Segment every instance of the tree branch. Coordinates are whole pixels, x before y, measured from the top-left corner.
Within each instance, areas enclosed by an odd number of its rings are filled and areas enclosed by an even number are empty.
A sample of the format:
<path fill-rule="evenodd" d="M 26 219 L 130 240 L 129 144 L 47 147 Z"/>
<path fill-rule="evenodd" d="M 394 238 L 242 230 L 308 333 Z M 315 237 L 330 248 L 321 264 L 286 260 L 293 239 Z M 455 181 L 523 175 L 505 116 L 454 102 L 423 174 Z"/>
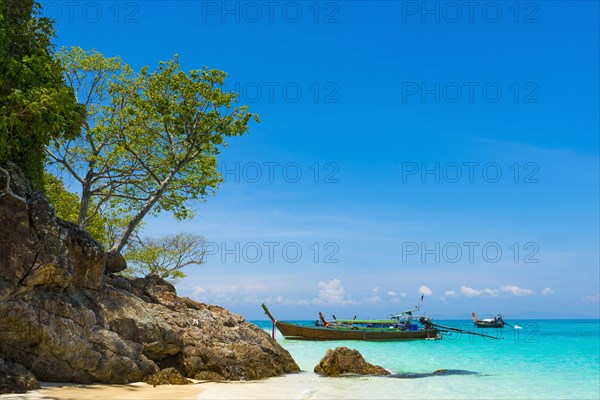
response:
<path fill-rule="evenodd" d="M 0 166 L 0 171 L 6 175 L 6 185 L 1 194 L 0 192 L 0 197 L 5 196 L 3 195 L 8 195 L 16 199 L 21 201 L 26 204 L 27 203 L 26 199 L 18 195 L 13 192 L 10 186 L 11 182 L 11 177 L 9 171 L 1 167 Z"/>
<path fill-rule="evenodd" d="M 67 169 L 76 180 L 82 184 L 84 184 L 84 181 L 77 173 L 68 162 L 64 159 L 62 159 L 53 154 L 47 147 L 46 149 L 46 153 L 53 159 L 57 162 L 65 166 Z"/>

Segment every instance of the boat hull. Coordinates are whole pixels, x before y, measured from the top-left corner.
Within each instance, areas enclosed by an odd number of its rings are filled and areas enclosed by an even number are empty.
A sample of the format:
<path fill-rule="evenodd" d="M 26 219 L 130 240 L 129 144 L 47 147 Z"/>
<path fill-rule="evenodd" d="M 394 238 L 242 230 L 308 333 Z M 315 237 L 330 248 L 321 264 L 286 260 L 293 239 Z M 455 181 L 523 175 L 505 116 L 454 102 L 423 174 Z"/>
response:
<path fill-rule="evenodd" d="M 481 322 L 477 321 L 476 323 L 475 321 L 475 326 L 479 328 L 503 328 L 504 324 L 502 323 L 493 323 Z"/>
<path fill-rule="evenodd" d="M 340 340 L 387 341 L 411 340 L 438 339 L 438 329 L 433 329 L 410 331 L 404 331 L 385 329 L 358 329 L 336 328 L 303 326 L 284 322 L 277 321 L 276 326 L 286 339 L 299 340 L 328 341 L 327 340 L 337 341 Z"/>

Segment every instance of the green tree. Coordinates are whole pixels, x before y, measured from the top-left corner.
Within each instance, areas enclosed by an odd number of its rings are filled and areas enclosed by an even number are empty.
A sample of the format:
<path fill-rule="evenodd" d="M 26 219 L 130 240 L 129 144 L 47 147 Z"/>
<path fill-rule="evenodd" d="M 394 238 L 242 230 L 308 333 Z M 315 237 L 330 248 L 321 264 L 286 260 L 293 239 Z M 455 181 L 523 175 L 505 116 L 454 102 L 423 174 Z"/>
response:
<path fill-rule="evenodd" d="M 126 224 L 111 250 L 121 251 L 144 217 L 149 213 L 170 212 L 176 219 L 184 219 L 193 215 L 191 204 L 195 201 L 204 201 L 208 195 L 214 194 L 222 179 L 217 170 L 217 157 L 222 147 L 226 146 L 225 137 L 242 135 L 248 131 L 251 119 L 258 121 L 257 115 L 249 112 L 246 106 L 236 106 L 238 93 L 223 91 L 226 74 L 222 71 L 206 68 L 184 72 L 176 57 L 151 72 L 146 66 L 138 73 L 132 73 L 130 68 L 118 61 L 118 68 L 102 74 L 98 84 L 89 84 L 90 79 L 69 79 L 78 94 L 84 87 L 88 115 L 96 117 L 84 127 L 84 132 L 75 141 L 60 137 L 52 141 L 48 149 L 52 161 L 74 176 L 84 187 L 78 221 L 83 228 L 91 199 L 96 198 L 98 207 L 116 210 Z M 98 75 L 109 60 L 94 52 L 83 52 L 77 48 L 61 52 L 59 56 L 67 67 L 67 74 L 76 74 L 87 71 L 91 57 L 100 60 L 99 67 L 90 69 L 91 76 Z"/>
<path fill-rule="evenodd" d="M 53 58 L 50 40 L 54 33 L 50 19 L 39 17 L 40 5 L 33 0 L 0 0 L 0 162 L 12 161 L 20 167 L 36 188 L 42 188 L 43 177 L 44 147 L 51 138 L 66 134 L 74 135 L 78 132 L 82 120 L 84 109 L 77 104 L 72 91 L 64 82 L 61 64 Z"/>
<path fill-rule="evenodd" d="M 178 233 L 180 234 L 165 236 L 159 239 L 151 238 L 141 239 L 137 237 L 128 244 L 127 251 L 125 255 L 128 261 L 128 268 L 122 273 L 129 277 L 140 276 L 156 275 L 164 279 L 174 280 L 185 278 L 186 274 L 181 269 L 190 265 L 199 265 L 205 263 L 205 240 L 202 236 L 188 233 Z"/>
<path fill-rule="evenodd" d="M 50 163 L 63 174 L 71 175 L 81 186 L 81 200 L 75 221 L 82 228 L 86 228 L 92 218 L 106 211 L 106 203 L 115 189 L 127 179 L 131 179 L 136 173 L 136 163 L 129 164 L 123 148 L 120 144 L 118 130 L 126 128 L 120 125 L 124 117 L 120 117 L 128 100 L 117 87 L 130 84 L 131 69 L 117 57 L 107 58 L 97 51 L 86 52 L 76 46 L 69 49 L 64 48 L 56 55 L 64 67 L 66 81 L 73 88 L 76 98 L 86 109 L 86 119 L 82 125 L 81 134 L 73 137 L 58 137 L 51 141 L 47 149 Z"/>
<path fill-rule="evenodd" d="M 68 191 L 65 187 L 62 181 L 51 174 L 47 173 L 44 176 L 44 190 L 48 198 L 55 210 L 57 217 L 63 220 L 76 223 L 79 211 L 79 199 L 76 194 Z M 100 214 L 96 214 L 93 218 L 90 218 L 86 229 L 92 236 L 96 240 L 105 245 L 108 243 L 108 233 L 107 228 L 110 222 Z"/>

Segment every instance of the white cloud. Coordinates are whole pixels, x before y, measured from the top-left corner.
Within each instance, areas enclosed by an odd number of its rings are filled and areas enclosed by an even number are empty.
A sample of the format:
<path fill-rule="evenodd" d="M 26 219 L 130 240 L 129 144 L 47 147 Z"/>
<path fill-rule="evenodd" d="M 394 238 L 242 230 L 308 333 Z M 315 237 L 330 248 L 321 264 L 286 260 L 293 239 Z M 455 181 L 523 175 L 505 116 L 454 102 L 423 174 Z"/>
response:
<path fill-rule="evenodd" d="M 277 302 L 284 305 L 306 305 L 310 304 L 309 300 L 305 299 L 290 299 L 280 295 L 275 298 L 276 302 Z"/>
<path fill-rule="evenodd" d="M 460 288 L 460 291 L 464 296 L 469 297 L 474 297 L 479 296 L 482 294 L 481 291 L 473 288 L 462 285 Z"/>
<path fill-rule="evenodd" d="M 591 295 L 585 296 L 582 300 L 587 303 L 600 303 L 600 293 L 595 294 L 597 295 Z"/>
<path fill-rule="evenodd" d="M 320 281 L 318 284 L 318 297 L 311 299 L 296 298 L 292 299 L 280 295 L 275 298 L 276 301 L 281 304 L 306 305 L 314 304 L 321 305 L 345 305 L 368 304 L 379 304 L 382 302 L 382 298 L 376 293 L 380 291 L 379 287 L 372 290 L 375 294 L 371 296 L 363 297 L 358 301 L 351 298 L 346 292 L 340 280 L 335 278 L 326 282 Z"/>
<path fill-rule="evenodd" d="M 466 297 L 477 297 L 483 295 L 488 295 L 492 297 L 496 297 L 499 290 L 495 289 L 491 289 L 487 288 L 483 289 L 476 289 L 463 285 L 460 288 L 460 293 Z"/>
<path fill-rule="evenodd" d="M 433 295 L 433 294 L 432 290 L 428 287 L 424 285 L 421 285 L 418 290 L 418 293 L 421 294 L 429 296 Z"/>
<path fill-rule="evenodd" d="M 532 289 L 522 288 L 518 286 L 514 285 L 505 285 L 501 287 L 502 292 L 503 291 L 509 293 L 515 296 L 530 296 L 535 294 L 536 293 Z"/>
<path fill-rule="evenodd" d="M 263 283 L 247 283 L 239 285 L 228 283 L 201 287 L 197 286 L 190 295 L 193 299 L 204 303 L 228 306 L 244 304 L 253 305 L 264 303 L 277 303 L 283 305 L 295 305 L 299 306 L 322 305 L 344 306 L 361 304 L 380 305 L 384 303 L 397 305 L 402 304 L 408 293 L 389 290 L 385 290 L 380 287 L 374 287 L 365 296 L 353 297 L 345 288 L 341 280 L 336 278 L 326 281 L 319 281 L 316 285 L 316 295 L 310 296 L 304 296 L 300 293 L 292 294 L 274 291 L 273 287 Z M 433 291 L 425 285 L 421 285 L 418 289 L 418 293 L 428 296 L 433 296 Z"/>
<path fill-rule="evenodd" d="M 373 304 L 377 304 L 381 302 L 381 300 L 380 296 L 373 296 L 371 297 L 367 297 L 362 300 L 361 303 Z"/>
<path fill-rule="evenodd" d="M 227 284 L 208 288 L 196 287 L 191 296 L 195 300 L 203 303 L 224 305 L 247 304 L 260 304 L 263 302 L 270 302 L 271 299 L 264 294 L 267 292 L 268 287 L 264 285 L 260 284 L 234 285 Z"/>
<path fill-rule="evenodd" d="M 318 298 L 313 299 L 313 303 L 317 304 L 328 305 L 338 305 L 351 304 L 356 303 L 351 300 L 347 298 L 344 287 L 339 279 L 335 278 L 327 282 L 320 281 L 318 284 L 319 289 Z"/>
<path fill-rule="evenodd" d="M 319 291 L 318 297 L 326 303 L 335 304 L 343 303 L 345 295 L 345 291 L 342 285 L 341 286 L 341 281 L 337 279 L 333 279 L 328 282 L 321 281 L 318 283 Z"/>
<path fill-rule="evenodd" d="M 444 300 L 449 297 L 457 297 L 461 295 L 467 297 L 475 297 L 484 296 L 497 297 L 501 291 L 514 296 L 531 296 L 537 293 L 535 290 L 524 288 L 514 285 L 505 285 L 500 288 L 501 289 L 491 288 L 478 289 L 463 285 L 459 289 L 459 293 L 455 290 L 448 290 L 444 292 L 444 296 L 440 297 L 440 299 Z M 553 294 L 554 292 L 551 288 L 547 287 L 538 293 L 544 296 Z"/>

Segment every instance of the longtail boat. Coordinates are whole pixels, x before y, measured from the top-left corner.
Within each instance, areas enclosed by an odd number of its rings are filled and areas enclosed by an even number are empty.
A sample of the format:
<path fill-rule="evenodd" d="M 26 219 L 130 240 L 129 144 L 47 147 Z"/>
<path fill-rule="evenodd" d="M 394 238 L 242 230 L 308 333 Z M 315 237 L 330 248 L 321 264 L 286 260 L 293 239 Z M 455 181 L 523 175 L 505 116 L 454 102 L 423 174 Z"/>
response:
<path fill-rule="evenodd" d="M 412 318 L 412 313 L 408 312 L 393 316 L 388 319 L 373 320 L 339 319 L 329 321 L 320 313 L 320 321 L 316 321 L 312 326 L 280 321 L 274 318 L 265 304 L 261 304 L 264 312 L 286 339 L 323 341 L 328 340 L 359 340 L 382 341 L 440 339 L 441 337 L 429 318 L 423 317 L 417 320 Z"/>
<path fill-rule="evenodd" d="M 503 328 L 505 324 L 506 325 L 510 325 L 509 324 L 505 322 L 500 314 L 492 319 L 486 319 L 478 320 L 474 312 L 472 312 L 472 316 L 474 323 L 475 326 L 479 328 Z"/>

